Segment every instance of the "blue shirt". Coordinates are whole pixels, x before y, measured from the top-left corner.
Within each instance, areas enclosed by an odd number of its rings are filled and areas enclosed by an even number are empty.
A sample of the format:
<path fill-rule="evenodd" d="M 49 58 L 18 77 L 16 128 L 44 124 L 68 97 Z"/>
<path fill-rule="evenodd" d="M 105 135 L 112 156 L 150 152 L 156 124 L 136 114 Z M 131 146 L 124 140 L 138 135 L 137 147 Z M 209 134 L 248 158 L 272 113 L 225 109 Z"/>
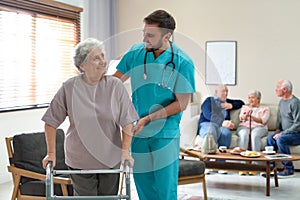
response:
<path fill-rule="evenodd" d="M 137 112 L 141 118 L 162 108 L 165 107 L 175 101 L 175 94 L 191 93 L 195 92 L 194 71 L 194 65 L 191 59 L 176 45 L 172 43 L 174 55 L 173 61 L 175 65 L 175 69 L 172 74 L 173 66 L 171 65 L 166 66 L 167 63 L 171 61 L 172 53 L 171 47 L 170 47 L 158 57 L 155 59 L 153 52 L 148 52 L 146 57 L 146 50 L 144 48 L 144 43 L 143 43 L 133 45 L 127 53 L 123 57 L 117 67 L 118 70 L 127 76 L 131 77 L 132 100 Z M 182 113 L 179 113 L 163 119 L 156 120 L 148 123 L 138 135 L 138 137 L 147 137 L 170 138 L 179 137 L 179 125 Z M 145 81 L 144 77 L 144 60 L 146 58 L 146 71 L 147 77 Z M 163 85 L 164 87 L 158 86 Z"/>
<path fill-rule="evenodd" d="M 210 97 L 206 98 L 204 102 L 202 103 L 201 107 L 202 113 L 201 111 L 199 122 L 198 131 L 199 133 L 199 128 L 201 123 L 204 122 L 212 122 L 218 125 L 218 126 L 222 126 L 223 121 L 226 120 L 230 120 L 230 110 L 232 110 L 241 108 L 244 104 L 245 103 L 241 100 L 226 99 L 227 104 L 228 103 L 231 103 L 233 107 L 229 110 L 225 110 L 221 108 L 221 103 L 219 99 L 214 96 L 212 97 Z"/>

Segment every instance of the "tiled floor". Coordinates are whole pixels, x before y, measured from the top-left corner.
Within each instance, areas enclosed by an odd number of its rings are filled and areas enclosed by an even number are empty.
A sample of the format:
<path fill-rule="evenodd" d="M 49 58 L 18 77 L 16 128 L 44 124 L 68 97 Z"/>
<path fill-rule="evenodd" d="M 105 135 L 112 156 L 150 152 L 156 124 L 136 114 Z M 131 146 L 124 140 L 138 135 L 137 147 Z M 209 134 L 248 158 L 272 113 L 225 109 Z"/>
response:
<path fill-rule="evenodd" d="M 274 181 L 272 177 L 271 182 L 271 196 L 266 198 L 265 193 L 265 189 L 266 179 L 257 175 L 255 176 L 240 176 L 236 173 L 230 173 L 226 175 L 216 174 L 206 175 L 207 185 L 207 192 L 209 197 L 213 197 L 221 199 L 225 199 L 254 200 L 262 200 L 266 199 L 271 200 L 280 200 L 285 199 L 294 200 L 299 199 L 300 179 L 300 174 L 298 171 L 295 177 L 287 179 L 279 179 L 279 187 L 277 188 L 274 187 Z M 202 183 L 197 184 L 183 185 L 179 186 L 178 193 L 180 197 L 186 197 L 193 195 L 198 196 L 202 196 Z M 11 192 L 12 188 L 12 182 L 0 184 L 0 200 L 6 200 L 10 199 Z M 134 184 L 132 184 L 132 200 L 139 200 L 135 191 Z M 180 198 L 185 199 L 187 198 Z"/>

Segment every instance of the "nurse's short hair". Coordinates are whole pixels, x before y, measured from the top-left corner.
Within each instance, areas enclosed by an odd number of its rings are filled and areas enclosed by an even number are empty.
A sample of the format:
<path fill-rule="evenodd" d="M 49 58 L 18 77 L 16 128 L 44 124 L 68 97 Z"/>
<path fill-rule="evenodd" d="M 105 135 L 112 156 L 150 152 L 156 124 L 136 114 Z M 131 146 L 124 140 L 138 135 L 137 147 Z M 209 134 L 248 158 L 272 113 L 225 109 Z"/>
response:
<path fill-rule="evenodd" d="M 81 73 L 83 71 L 79 68 L 82 63 L 83 65 L 86 60 L 88 55 L 91 51 L 95 49 L 100 49 L 103 53 L 104 51 L 104 47 L 103 42 L 100 41 L 94 38 L 88 38 L 83 41 L 77 44 L 75 48 L 75 54 L 73 58 L 74 62 L 74 64 Z"/>
<path fill-rule="evenodd" d="M 146 24 L 158 24 L 158 27 L 162 28 L 162 33 L 165 34 L 169 32 L 170 32 L 172 35 L 176 27 L 176 23 L 174 18 L 169 13 L 164 10 L 157 10 L 153 12 L 143 19 Z"/>

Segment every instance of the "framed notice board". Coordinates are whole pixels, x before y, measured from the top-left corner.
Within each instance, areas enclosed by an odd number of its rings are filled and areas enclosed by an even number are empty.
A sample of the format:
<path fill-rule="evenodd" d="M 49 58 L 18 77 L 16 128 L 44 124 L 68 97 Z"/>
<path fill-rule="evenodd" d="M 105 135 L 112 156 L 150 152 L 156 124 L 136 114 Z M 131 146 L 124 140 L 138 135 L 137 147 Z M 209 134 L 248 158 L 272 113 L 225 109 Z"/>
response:
<path fill-rule="evenodd" d="M 236 85 L 236 74 L 237 52 L 237 41 L 207 41 L 205 47 L 206 45 L 206 58 L 205 75 L 205 79 L 206 84 L 213 84 Z"/>

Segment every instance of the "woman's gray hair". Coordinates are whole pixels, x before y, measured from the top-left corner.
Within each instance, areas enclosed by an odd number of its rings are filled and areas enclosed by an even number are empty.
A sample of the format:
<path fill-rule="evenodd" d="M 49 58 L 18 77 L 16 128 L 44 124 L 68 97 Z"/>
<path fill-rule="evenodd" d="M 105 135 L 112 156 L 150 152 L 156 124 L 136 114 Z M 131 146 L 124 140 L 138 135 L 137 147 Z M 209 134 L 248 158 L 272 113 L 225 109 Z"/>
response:
<path fill-rule="evenodd" d="M 88 54 L 94 49 L 101 49 L 103 53 L 104 51 L 104 47 L 103 42 L 100 41 L 94 38 L 88 38 L 83 41 L 77 44 L 75 48 L 75 54 L 73 58 L 74 60 L 74 64 L 81 73 L 82 71 L 80 67 L 81 64 L 84 64 L 84 61 L 85 63 L 88 56 Z"/>
<path fill-rule="evenodd" d="M 250 90 L 252 91 L 248 92 L 248 95 L 255 94 L 256 97 L 260 100 L 261 100 L 261 92 L 256 90 Z"/>
<path fill-rule="evenodd" d="M 282 80 L 282 82 L 281 89 L 286 88 L 288 88 L 286 89 L 290 92 L 292 92 L 293 88 L 291 81 L 287 80 Z"/>

